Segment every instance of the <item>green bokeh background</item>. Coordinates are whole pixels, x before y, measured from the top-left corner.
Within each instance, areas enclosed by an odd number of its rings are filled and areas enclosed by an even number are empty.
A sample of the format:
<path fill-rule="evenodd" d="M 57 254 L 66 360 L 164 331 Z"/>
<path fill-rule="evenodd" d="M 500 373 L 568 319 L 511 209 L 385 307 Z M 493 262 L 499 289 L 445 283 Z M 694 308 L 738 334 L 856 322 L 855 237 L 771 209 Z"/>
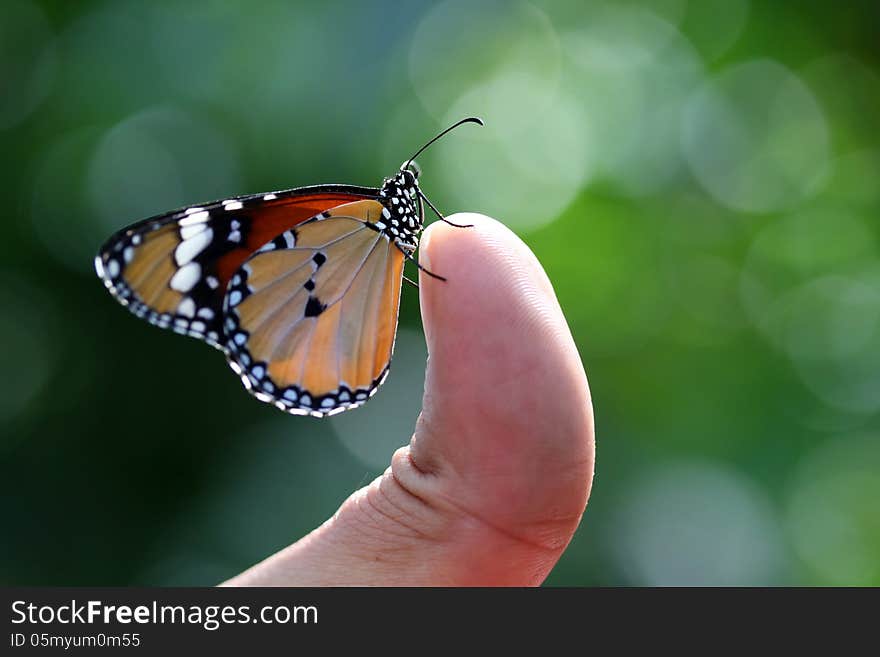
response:
<path fill-rule="evenodd" d="M 323 182 L 375 185 L 436 130 L 468 113 L 483 116 L 487 128 L 465 127 L 421 157 L 424 189 L 443 210 L 485 211 L 512 226 L 535 251 L 555 285 L 590 377 L 596 412 L 598 453 L 594 493 L 582 525 L 548 585 L 760 584 L 880 585 L 880 262 L 877 243 L 880 202 L 880 72 L 877 3 L 772 2 L 713 0 L 498 2 L 182 2 L 5 0 L 0 7 L 0 191 L 3 201 L 0 337 L 0 584 L 215 584 L 305 534 L 329 516 L 346 496 L 382 471 L 393 449 L 406 442 L 418 408 L 425 356 L 415 291 L 404 290 L 399 349 L 387 388 L 366 407 L 327 421 L 288 417 L 248 397 L 215 350 L 137 322 L 111 300 L 91 270 L 94 251 L 111 232 L 139 218 L 192 202 Z"/>

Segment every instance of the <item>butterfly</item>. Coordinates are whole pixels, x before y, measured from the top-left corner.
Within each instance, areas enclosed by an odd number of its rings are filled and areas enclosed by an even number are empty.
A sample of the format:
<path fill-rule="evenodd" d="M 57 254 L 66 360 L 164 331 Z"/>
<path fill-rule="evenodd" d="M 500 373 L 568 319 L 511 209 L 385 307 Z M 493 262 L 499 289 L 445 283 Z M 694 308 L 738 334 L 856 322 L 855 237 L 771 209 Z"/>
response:
<path fill-rule="evenodd" d="M 183 208 L 138 222 L 112 235 L 95 258 L 96 272 L 113 297 L 137 316 L 156 326 L 201 340 L 221 350 L 247 390 L 257 399 L 294 415 L 329 416 L 364 404 L 387 378 L 394 346 L 405 260 L 410 260 L 431 277 L 446 280 L 420 266 L 413 256 L 424 226 L 424 200 L 440 219 L 449 223 L 420 190 L 415 158 L 442 136 L 464 123 L 484 124 L 478 117 L 468 117 L 447 128 L 425 144 L 378 188 L 343 185 L 320 185 L 238 197 Z"/>

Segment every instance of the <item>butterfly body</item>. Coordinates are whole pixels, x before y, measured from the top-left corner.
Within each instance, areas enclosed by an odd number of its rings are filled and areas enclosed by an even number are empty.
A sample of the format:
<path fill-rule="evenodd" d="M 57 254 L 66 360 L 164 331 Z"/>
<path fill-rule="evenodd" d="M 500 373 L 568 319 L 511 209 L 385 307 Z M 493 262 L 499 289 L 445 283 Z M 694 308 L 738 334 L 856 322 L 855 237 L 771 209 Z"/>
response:
<path fill-rule="evenodd" d="M 383 212 L 380 220 L 376 225 L 404 250 L 413 251 L 418 247 L 418 238 L 423 228 L 423 210 L 418 195 L 418 180 L 415 174 L 408 169 L 404 169 L 392 178 L 385 179 L 378 195 L 378 200 L 383 204 Z"/>
<path fill-rule="evenodd" d="M 256 398 L 292 414 L 322 417 L 361 405 L 374 394 L 388 374 L 395 339 L 404 261 L 413 258 L 424 224 L 422 198 L 412 158 L 377 188 L 342 185 L 323 185 L 238 197 L 192 206 L 150 218 L 119 231 L 106 242 L 95 259 L 96 272 L 112 295 L 135 315 L 151 324 L 202 340 L 222 351 L 245 387 Z"/>

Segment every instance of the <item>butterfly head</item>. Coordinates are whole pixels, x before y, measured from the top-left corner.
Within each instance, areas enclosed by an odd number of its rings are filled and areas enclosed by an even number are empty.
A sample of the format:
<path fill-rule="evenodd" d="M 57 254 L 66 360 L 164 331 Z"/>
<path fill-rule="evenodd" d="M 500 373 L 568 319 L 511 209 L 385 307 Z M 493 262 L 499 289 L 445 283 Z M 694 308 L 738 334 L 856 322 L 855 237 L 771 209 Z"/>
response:
<path fill-rule="evenodd" d="M 382 231 L 387 233 L 401 248 L 410 251 L 416 248 L 419 235 L 423 228 L 423 199 L 436 213 L 437 211 L 420 190 L 418 182 L 420 170 L 415 160 L 425 149 L 452 130 L 465 123 L 476 123 L 483 126 L 482 120 L 476 117 L 467 117 L 447 128 L 431 139 L 402 164 L 399 170 L 393 177 L 385 179 L 379 193 L 379 200 L 384 207 L 382 221 L 377 223 Z"/>
<path fill-rule="evenodd" d="M 411 188 L 417 191 L 418 189 L 418 180 L 421 170 L 417 163 L 413 161 L 403 163 L 401 167 L 393 179 L 398 181 L 403 186 L 407 188 Z"/>
<path fill-rule="evenodd" d="M 408 173 L 411 175 L 406 177 L 408 179 L 412 179 L 414 183 L 417 181 L 421 173 L 421 168 L 415 160 L 410 160 L 401 164 L 400 173 Z"/>

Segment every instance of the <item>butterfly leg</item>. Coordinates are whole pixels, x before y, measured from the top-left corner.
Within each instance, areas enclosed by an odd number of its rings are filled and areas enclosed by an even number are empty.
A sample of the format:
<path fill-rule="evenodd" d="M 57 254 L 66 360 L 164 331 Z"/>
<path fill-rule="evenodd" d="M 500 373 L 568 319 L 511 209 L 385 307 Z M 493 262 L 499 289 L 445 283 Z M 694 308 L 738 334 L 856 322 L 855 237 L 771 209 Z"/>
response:
<path fill-rule="evenodd" d="M 450 221 L 443 216 L 420 189 L 418 191 L 419 195 L 428 205 L 438 217 L 440 219 L 446 223 L 452 226 L 462 228 L 469 228 L 474 226 L 471 224 L 458 224 Z"/>
<path fill-rule="evenodd" d="M 406 276 L 404 274 L 403 279 L 403 280 L 411 285 L 416 289 L 420 289 L 418 283 L 412 280 Z"/>
<path fill-rule="evenodd" d="M 416 265 L 419 270 L 424 272 L 431 277 L 445 282 L 447 279 L 439 275 L 435 274 L 428 270 L 419 263 L 417 259 L 413 257 L 411 253 L 404 249 L 398 244 L 395 241 L 395 246 L 399 249 L 404 256 L 406 260 L 412 262 Z"/>

